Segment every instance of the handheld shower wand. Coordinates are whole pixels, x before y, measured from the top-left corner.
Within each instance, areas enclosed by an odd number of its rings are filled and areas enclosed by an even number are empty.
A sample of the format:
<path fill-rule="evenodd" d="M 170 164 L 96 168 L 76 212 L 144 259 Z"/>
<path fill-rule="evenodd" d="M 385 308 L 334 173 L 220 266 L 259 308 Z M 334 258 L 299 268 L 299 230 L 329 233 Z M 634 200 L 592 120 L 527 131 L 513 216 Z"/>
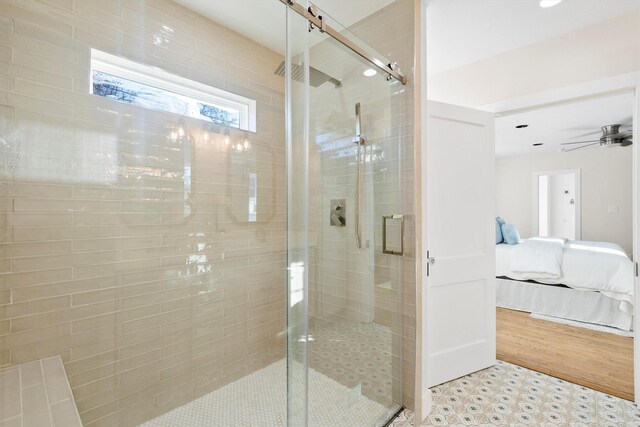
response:
<path fill-rule="evenodd" d="M 362 248 L 361 214 L 362 196 L 361 192 L 362 178 L 362 171 L 361 164 L 364 159 L 361 153 L 361 147 L 365 145 L 366 139 L 362 136 L 361 127 L 361 108 L 360 103 L 355 103 L 356 125 L 356 137 L 353 139 L 357 146 L 356 155 L 356 182 L 355 225 L 355 236 L 357 248 Z"/>

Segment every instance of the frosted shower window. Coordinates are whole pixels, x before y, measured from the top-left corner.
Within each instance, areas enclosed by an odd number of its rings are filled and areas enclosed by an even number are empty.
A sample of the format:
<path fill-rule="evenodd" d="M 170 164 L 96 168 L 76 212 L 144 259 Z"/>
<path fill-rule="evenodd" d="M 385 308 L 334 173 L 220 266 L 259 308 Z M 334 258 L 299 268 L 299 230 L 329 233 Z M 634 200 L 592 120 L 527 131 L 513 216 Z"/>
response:
<path fill-rule="evenodd" d="M 90 90 L 92 94 L 150 109 L 174 113 L 216 123 L 222 125 L 250 131 L 256 131 L 256 101 L 248 98 L 172 74 L 150 66 L 141 64 L 93 49 L 91 53 L 91 85 Z"/>

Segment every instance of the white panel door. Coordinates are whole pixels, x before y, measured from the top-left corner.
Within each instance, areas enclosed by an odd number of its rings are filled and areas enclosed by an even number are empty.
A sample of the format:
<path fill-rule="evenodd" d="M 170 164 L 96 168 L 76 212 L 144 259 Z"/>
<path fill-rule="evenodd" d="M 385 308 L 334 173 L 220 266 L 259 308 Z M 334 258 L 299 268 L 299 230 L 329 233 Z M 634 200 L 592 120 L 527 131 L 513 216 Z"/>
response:
<path fill-rule="evenodd" d="M 640 317 L 638 307 L 640 307 L 640 279 L 639 275 L 640 247 L 640 147 L 637 130 L 640 128 L 640 74 L 635 85 L 635 101 L 633 119 L 633 128 L 635 132 L 633 140 L 633 230 L 634 237 L 633 242 L 633 259 L 635 263 L 635 282 L 634 329 L 634 397 L 636 405 L 640 406 Z"/>
<path fill-rule="evenodd" d="M 494 117 L 491 113 L 434 102 L 427 102 L 427 137 L 423 163 L 425 167 L 424 230 L 425 249 L 433 262 L 426 260 L 424 329 L 426 333 L 423 354 L 427 388 L 496 364 L 496 341 L 495 322 L 495 176 Z"/>

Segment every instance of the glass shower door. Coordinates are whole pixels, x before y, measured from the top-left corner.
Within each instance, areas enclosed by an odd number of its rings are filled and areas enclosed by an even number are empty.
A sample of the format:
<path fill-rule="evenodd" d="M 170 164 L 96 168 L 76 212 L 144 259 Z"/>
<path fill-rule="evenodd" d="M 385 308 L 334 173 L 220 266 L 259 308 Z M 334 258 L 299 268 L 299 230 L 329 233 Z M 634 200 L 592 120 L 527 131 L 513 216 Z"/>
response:
<path fill-rule="evenodd" d="M 413 274 L 413 264 L 405 255 L 411 242 L 405 237 L 408 188 L 404 188 L 403 144 L 407 142 L 401 124 L 403 106 L 405 102 L 404 86 L 395 80 L 388 81 L 386 75 L 326 34 L 311 28 L 306 20 L 289 10 L 288 39 L 291 47 L 288 67 L 289 108 L 288 175 L 290 188 L 288 214 L 289 252 L 289 425 L 371 426 L 384 424 L 400 409 L 402 401 L 402 290 L 404 273 Z M 377 57 L 385 58 L 318 9 L 312 9 L 330 25 Z M 359 29 L 367 31 L 366 21 Z"/>
<path fill-rule="evenodd" d="M 288 279 L 287 298 L 287 422 L 289 426 L 308 426 L 307 338 L 308 334 L 308 238 L 309 234 L 308 207 L 309 181 L 307 107 L 308 101 L 307 74 L 302 64 L 307 63 L 308 49 L 307 20 L 287 7 L 287 37 L 285 68 L 287 195 L 287 275 Z"/>

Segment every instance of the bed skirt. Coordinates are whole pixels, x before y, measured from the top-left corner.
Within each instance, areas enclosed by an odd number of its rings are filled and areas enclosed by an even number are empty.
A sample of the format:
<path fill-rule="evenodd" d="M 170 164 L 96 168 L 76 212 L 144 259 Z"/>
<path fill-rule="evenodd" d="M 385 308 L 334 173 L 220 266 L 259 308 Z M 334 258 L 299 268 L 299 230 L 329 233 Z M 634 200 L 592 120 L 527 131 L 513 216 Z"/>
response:
<path fill-rule="evenodd" d="M 598 292 L 576 290 L 568 287 L 548 285 L 536 283 L 519 281 L 501 278 L 496 278 L 496 305 L 500 307 L 583 322 L 612 327 L 628 331 L 633 330 L 633 317 L 619 309 L 620 301 L 608 297 Z"/>

